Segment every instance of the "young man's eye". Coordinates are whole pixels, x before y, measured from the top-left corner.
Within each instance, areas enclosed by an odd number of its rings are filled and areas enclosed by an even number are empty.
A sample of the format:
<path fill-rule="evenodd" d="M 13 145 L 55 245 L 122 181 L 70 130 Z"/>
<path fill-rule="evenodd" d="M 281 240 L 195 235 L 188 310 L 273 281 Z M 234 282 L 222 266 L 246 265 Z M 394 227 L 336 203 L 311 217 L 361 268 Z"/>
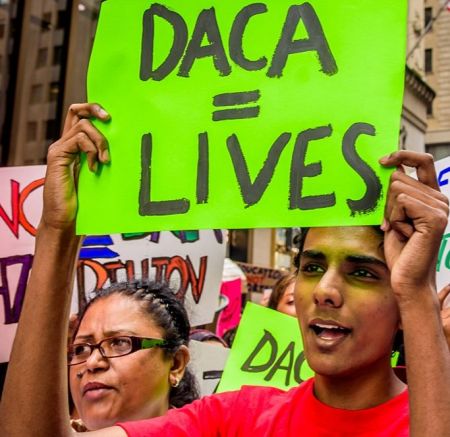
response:
<path fill-rule="evenodd" d="M 325 271 L 323 267 L 317 264 L 310 263 L 304 264 L 306 265 L 301 266 L 301 271 L 307 273 L 322 273 Z"/>
<path fill-rule="evenodd" d="M 352 273 L 353 276 L 365 278 L 372 278 L 377 279 L 378 277 L 369 271 L 361 268 L 356 270 Z"/>

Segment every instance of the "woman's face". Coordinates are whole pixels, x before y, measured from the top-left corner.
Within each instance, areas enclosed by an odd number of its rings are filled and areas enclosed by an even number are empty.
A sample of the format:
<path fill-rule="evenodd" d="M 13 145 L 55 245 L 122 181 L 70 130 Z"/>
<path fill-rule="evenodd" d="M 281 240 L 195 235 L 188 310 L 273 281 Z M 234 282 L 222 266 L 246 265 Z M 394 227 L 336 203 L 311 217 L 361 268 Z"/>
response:
<path fill-rule="evenodd" d="M 126 356 L 111 358 L 103 358 L 98 350 L 94 350 L 87 362 L 69 367 L 70 392 L 79 415 L 89 431 L 110 426 L 119 421 L 127 421 L 154 417 L 164 414 L 168 408 L 168 394 L 170 389 L 169 376 L 172 360 L 166 358 L 161 348 L 156 347 L 138 351 Z M 113 294 L 94 303 L 85 313 L 73 343 L 87 342 L 95 344 L 108 337 L 123 335 L 157 338 L 163 338 L 163 331 L 142 311 L 140 303 L 129 297 L 118 294 Z"/>
<path fill-rule="evenodd" d="M 283 294 L 277 306 L 277 311 L 290 315 L 295 317 L 296 315 L 295 303 L 294 298 L 295 280 L 288 285 Z"/>

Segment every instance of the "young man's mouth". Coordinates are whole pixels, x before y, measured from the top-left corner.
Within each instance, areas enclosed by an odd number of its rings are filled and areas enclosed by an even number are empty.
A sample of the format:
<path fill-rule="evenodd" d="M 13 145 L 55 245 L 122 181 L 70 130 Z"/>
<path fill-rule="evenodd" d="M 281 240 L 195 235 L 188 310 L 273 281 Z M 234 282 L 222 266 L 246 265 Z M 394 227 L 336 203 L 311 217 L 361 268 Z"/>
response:
<path fill-rule="evenodd" d="M 327 342 L 333 345 L 339 343 L 345 339 L 352 331 L 352 329 L 337 322 L 329 320 L 321 320 L 315 319 L 309 323 L 309 327 L 314 333 L 316 337 L 324 342 Z"/>

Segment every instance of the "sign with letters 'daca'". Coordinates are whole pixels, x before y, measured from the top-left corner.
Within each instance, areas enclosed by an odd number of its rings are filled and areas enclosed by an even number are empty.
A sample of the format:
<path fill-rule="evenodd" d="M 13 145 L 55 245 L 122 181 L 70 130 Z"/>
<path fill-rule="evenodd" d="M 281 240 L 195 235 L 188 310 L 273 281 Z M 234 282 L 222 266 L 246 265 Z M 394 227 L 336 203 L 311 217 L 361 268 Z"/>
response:
<path fill-rule="evenodd" d="M 269 386 L 287 389 L 295 386 L 314 375 L 305 359 L 300 331 L 297 319 L 274 310 L 252 303 L 247 303 L 226 365 L 217 391 L 221 392 L 239 389 L 243 385 L 252 385 Z"/>
<path fill-rule="evenodd" d="M 147 1 L 108 0 L 103 2 L 88 73 L 88 100 L 100 103 L 113 116 L 109 124 L 95 123 L 110 141 L 111 163 L 93 174 L 83 165 L 80 182 L 80 204 L 77 227 L 79 233 L 132 232 L 146 230 L 276 227 L 377 224 L 381 222 L 389 171 L 380 167 L 377 159 L 397 148 L 404 76 L 407 11 L 407 0 L 312 0 L 305 2 L 271 0 L 255 3 L 247 0 Z"/>
<path fill-rule="evenodd" d="M 72 304 L 72 312 L 77 312 L 79 306 L 86 303 L 94 289 L 108 286 L 113 282 L 130 281 L 135 278 L 165 280 L 169 282 L 178 296 L 184 299 L 192 326 L 203 325 L 213 320 L 218 304 L 225 252 L 224 233 L 220 230 L 202 231 L 152 232 L 91 236 L 85 238 L 77 265 L 75 285 Z M 42 192 L 46 166 L 0 168 L 0 270 L 0 362 L 8 361 L 11 348 L 20 314 L 33 261 L 36 230 L 42 211 Z"/>

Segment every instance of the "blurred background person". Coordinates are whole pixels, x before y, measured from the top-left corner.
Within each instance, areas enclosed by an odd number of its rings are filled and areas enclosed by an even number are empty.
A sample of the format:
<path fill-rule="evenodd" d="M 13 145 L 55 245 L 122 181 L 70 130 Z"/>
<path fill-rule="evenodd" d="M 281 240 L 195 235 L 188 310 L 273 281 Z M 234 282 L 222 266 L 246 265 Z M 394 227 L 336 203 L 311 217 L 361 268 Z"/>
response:
<path fill-rule="evenodd" d="M 278 311 L 296 317 L 296 312 L 294 300 L 294 293 L 296 278 L 296 274 L 291 272 L 283 276 L 277 281 L 269 298 L 267 306 Z"/>

